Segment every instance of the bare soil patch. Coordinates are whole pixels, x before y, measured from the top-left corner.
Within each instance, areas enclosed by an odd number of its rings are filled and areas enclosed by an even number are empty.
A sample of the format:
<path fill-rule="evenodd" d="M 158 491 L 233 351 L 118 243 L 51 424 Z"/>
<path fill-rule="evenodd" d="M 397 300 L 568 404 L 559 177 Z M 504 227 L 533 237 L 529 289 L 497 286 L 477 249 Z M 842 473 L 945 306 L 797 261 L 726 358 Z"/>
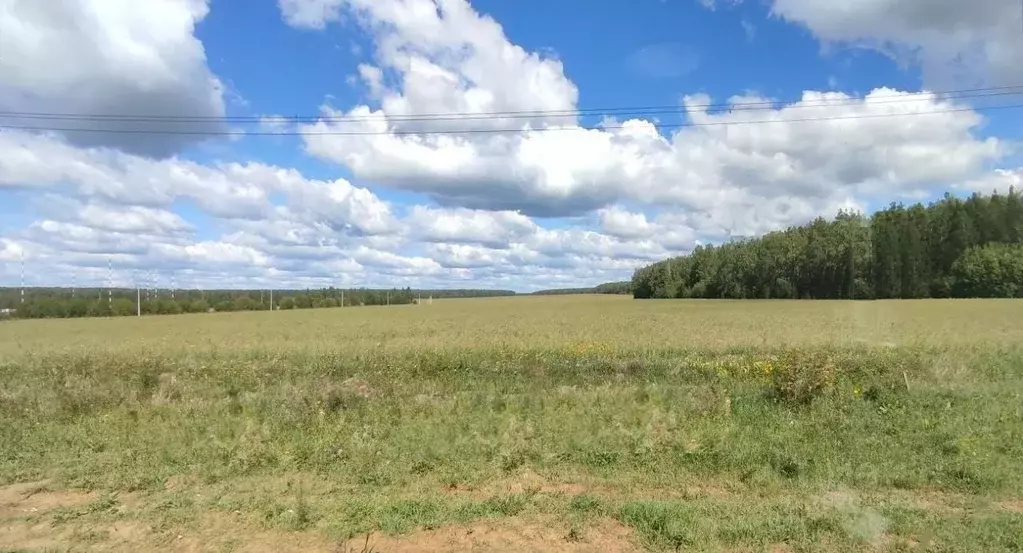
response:
<path fill-rule="evenodd" d="M 0 520 L 16 517 L 25 516 L 41 513 L 60 507 L 71 507 L 88 503 L 96 498 L 98 494 L 73 491 L 54 491 L 49 488 L 50 481 L 38 481 L 40 482 L 22 483 L 0 487 Z"/>
<path fill-rule="evenodd" d="M 2 520 L 0 524 L 0 549 L 12 548 L 18 550 L 24 549 L 31 550 L 42 550 L 59 549 L 59 546 L 74 543 L 71 539 L 71 531 L 67 529 L 59 530 L 51 527 L 49 523 L 31 523 L 21 520 Z"/>
<path fill-rule="evenodd" d="M 44 521 L 10 520 L 0 523 L 0 548 L 39 550 L 74 548 L 87 551 L 110 551 L 195 553 L 214 550 L 258 553 L 295 552 L 354 553 L 366 550 L 391 553 L 437 553 L 471 551 L 494 553 L 530 552 L 605 553 L 632 553 L 642 551 L 632 540 L 632 529 L 610 519 L 604 519 L 584 528 L 573 529 L 560 522 L 547 519 L 524 520 L 515 518 L 483 521 L 469 525 L 453 525 L 392 537 L 378 532 L 340 543 L 331 541 L 314 531 L 296 532 L 266 530 L 254 526 L 242 516 L 225 513 L 209 513 L 187 528 L 175 528 L 159 531 L 139 521 L 119 521 L 114 523 L 56 525 Z"/>
<path fill-rule="evenodd" d="M 240 516 L 224 513 L 211 513 L 204 516 L 201 523 L 195 529 L 172 532 L 164 538 L 170 541 L 156 548 L 148 549 L 154 551 L 158 550 L 185 553 L 196 553 L 214 550 L 259 553 L 291 552 L 300 553 L 333 553 L 341 550 L 340 546 L 313 532 L 293 532 L 257 529 Z"/>
<path fill-rule="evenodd" d="M 996 503 L 999 508 L 1006 511 L 1017 513 L 1023 513 L 1023 499 L 1013 499 L 1015 500 L 1004 501 Z"/>
<path fill-rule="evenodd" d="M 560 524 L 551 524 L 544 521 L 525 521 L 518 519 L 507 519 L 500 521 L 488 521 L 466 526 L 446 526 L 441 528 L 416 532 L 407 536 L 391 537 L 378 534 L 371 535 L 368 544 L 375 551 L 394 553 L 440 553 L 464 551 L 475 551 L 493 553 L 531 552 L 606 553 L 628 553 L 642 551 L 631 539 L 631 529 L 607 518 L 592 526 L 575 532 Z M 353 539 L 347 551 L 360 551 L 367 542 Z"/>

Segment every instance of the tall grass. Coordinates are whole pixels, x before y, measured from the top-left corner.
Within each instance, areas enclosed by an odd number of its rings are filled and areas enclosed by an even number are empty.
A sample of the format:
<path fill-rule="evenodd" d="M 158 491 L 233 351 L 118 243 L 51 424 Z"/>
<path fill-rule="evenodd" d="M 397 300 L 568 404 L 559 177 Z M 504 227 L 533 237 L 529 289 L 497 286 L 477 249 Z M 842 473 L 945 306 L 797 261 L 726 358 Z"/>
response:
<path fill-rule="evenodd" d="M 908 547 L 926 537 L 945 550 L 1012 550 L 1023 531 L 1023 516 L 1012 507 L 1023 495 L 1023 352 L 1015 302 L 634 302 L 614 297 L 447 300 L 433 306 L 152 318 L 130 323 L 120 320 L 17 322 L 0 328 L 0 484 L 53 479 L 56 485 L 143 497 L 132 517 L 163 527 L 187 525 L 210 513 L 237 513 L 258 529 L 316 533 L 339 540 L 374 530 L 394 534 L 474 521 L 549 516 L 577 525 L 608 517 L 634 529 L 636 545 L 653 549 L 736 550 L 778 545 L 831 550 Z M 126 515 L 110 506 L 78 512 L 74 520 L 98 520 Z"/>

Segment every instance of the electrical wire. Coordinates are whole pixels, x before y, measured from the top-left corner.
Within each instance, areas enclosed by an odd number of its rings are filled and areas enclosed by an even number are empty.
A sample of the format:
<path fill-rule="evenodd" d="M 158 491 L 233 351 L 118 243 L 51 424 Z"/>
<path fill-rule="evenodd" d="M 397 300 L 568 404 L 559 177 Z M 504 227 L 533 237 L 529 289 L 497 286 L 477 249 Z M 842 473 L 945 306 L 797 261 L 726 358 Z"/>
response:
<path fill-rule="evenodd" d="M 327 115 L 265 116 L 190 116 L 111 114 L 85 114 L 45 112 L 0 111 L 0 119 L 17 119 L 63 121 L 109 122 L 196 123 L 218 122 L 231 123 L 260 123 L 272 119 L 286 123 L 310 123 L 321 122 L 336 123 L 381 121 L 392 122 L 467 121 L 502 119 L 524 119 L 565 117 L 682 114 L 695 110 L 726 110 L 734 112 L 755 111 L 773 111 L 778 109 L 778 101 L 751 101 L 749 102 L 690 104 L 686 105 L 597 108 L 585 108 L 570 110 L 551 110 L 443 113 L 408 115 L 331 116 Z M 919 101 L 920 96 L 934 97 L 947 100 L 958 100 L 1023 95 L 1023 85 L 953 90 L 941 92 L 915 92 L 893 97 L 874 98 L 869 101 L 870 105 L 894 104 Z M 844 98 L 804 102 L 798 100 L 783 106 L 785 110 L 859 105 L 867 99 L 863 96 L 852 96 Z"/>
<path fill-rule="evenodd" d="M 349 131 L 199 131 L 160 129 L 85 128 L 7 125 L 0 124 L 0 130 L 38 131 L 49 132 L 172 135 L 237 136 L 378 136 L 486 134 L 511 134 L 565 131 L 592 130 L 618 130 L 625 129 L 627 125 L 581 126 L 504 129 L 499 128 L 425 130 Z M 930 115 L 964 112 L 979 112 L 995 110 L 1023 108 L 1022 103 L 991 106 L 968 107 L 901 113 L 862 114 L 858 115 L 806 118 L 700 122 L 664 123 L 648 123 L 659 129 L 667 129 L 758 124 L 781 124 L 882 118 Z"/>

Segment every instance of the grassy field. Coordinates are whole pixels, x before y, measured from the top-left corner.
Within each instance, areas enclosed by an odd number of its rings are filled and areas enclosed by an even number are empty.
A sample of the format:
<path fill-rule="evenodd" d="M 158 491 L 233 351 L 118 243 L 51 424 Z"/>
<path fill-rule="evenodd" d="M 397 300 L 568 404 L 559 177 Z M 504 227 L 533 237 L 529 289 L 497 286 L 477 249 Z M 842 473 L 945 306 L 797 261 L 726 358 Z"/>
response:
<path fill-rule="evenodd" d="M 209 551 L 1021 551 L 1023 538 L 1023 302 L 1010 300 L 854 302 L 638 301 L 616 296 L 562 296 L 434 301 L 434 305 L 82 320 L 0 322 L 0 550 Z"/>

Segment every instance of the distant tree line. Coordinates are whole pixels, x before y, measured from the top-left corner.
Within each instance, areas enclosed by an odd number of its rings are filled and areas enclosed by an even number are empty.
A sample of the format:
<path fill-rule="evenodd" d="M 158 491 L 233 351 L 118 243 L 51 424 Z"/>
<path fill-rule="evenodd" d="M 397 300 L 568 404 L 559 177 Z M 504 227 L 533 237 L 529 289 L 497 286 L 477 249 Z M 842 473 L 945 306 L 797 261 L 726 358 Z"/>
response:
<path fill-rule="evenodd" d="M 634 298 L 733 298 L 876 299 L 903 298 L 992 297 L 1023 297 L 1023 199 L 1018 191 L 1010 189 L 1009 194 L 973 195 L 965 200 L 949 195 L 926 206 L 918 203 L 909 207 L 895 203 L 869 217 L 856 213 L 840 212 L 832 222 L 820 217 L 808 224 L 758 237 L 696 248 L 691 254 L 662 261 L 636 271 L 632 281 Z"/>
<path fill-rule="evenodd" d="M 127 316 L 136 315 L 139 305 L 143 315 L 188 313 L 271 310 L 271 293 L 267 290 L 145 290 L 138 294 L 134 289 L 86 288 L 82 289 L 56 288 L 29 288 L 25 290 L 25 300 L 21 302 L 21 290 L 17 288 L 0 288 L 0 316 L 23 318 L 57 318 Z M 273 290 L 273 305 L 276 310 L 383 305 L 406 305 L 431 298 L 477 297 L 515 295 L 513 291 L 461 289 L 457 290 L 369 289 L 351 289 L 328 288 L 316 290 Z"/>
<path fill-rule="evenodd" d="M 543 290 L 532 293 L 534 295 L 559 295 L 582 294 L 632 294 L 632 281 L 623 281 L 621 282 L 613 282 L 601 284 L 594 287 L 588 287 L 555 289 Z"/>

